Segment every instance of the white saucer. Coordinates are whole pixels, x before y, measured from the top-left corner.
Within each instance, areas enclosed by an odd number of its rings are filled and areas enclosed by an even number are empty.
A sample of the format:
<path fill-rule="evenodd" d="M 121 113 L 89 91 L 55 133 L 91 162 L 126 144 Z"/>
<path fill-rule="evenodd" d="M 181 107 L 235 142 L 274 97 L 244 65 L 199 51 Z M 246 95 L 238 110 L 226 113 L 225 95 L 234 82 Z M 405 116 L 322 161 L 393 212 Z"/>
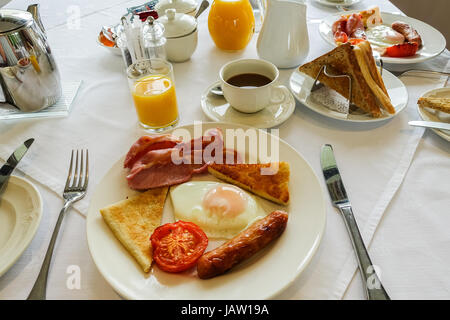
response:
<path fill-rule="evenodd" d="M 201 102 L 202 110 L 209 119 L 216 122 L 225 122 L 245 125 L 258 128 L 270 128 L 279 125 L 288 119 L 294 111 L 295 107 L 295 99 L 287 88 L 283 87 L 288 98 L 286 102 L 282 104 L 277 104 L 271 105 L 260 111 L 255 113 L 243 113 L 236 110 L 227 102 L 223 96 L 219 96 L 212 93 L 209 91 L 214 87 L 220 85 L 220 80 L 208 87 L 201 97 Z"/>
<path fill-rule="evenodd" d="M 450 123 L 450 114 L 427 108 L 424 108 L 417 105 L 419 116 L 425 121 L 432 121 L 437 122 Z M 450 87 L 434 89 L 423 94 L 423 97 L 450 98 Z M 450 130 L 431 129 L 438 135 L 450 142 Z"/>
<path fill-rule="evenodd" d="M 5 190 L 0 196 L 0 276 L 4 274 L 18 259 L 29 245 L 35 234 L 39 225 L 42 214 L 42 199 L 37 189 L 28 181 L 22 178 L 15 176 L 11 176 Z"/>
<path fill-rule="evenodd" d="M 361 114 L 357 113 L 348 115 L 334 111 L 323 105 L 314 101 L 313 99 L 309 99 L 310 92 L 314 81 L 314 79 L 296 69 L 292 74 L 289 81 L 290 88 L 296 99 L 310 109 L 327 117 L 349 122 L 364 122 L 364 123 L 385 121 L 397 115 L 406 107 L 408 100 L 408 92 L 403 82 L 387 70 L 383 69 L 382 78 L 389 95 L 392 104 L 396 110 L 396 114 L 383 114 L 380 118 L 375 118 L 368 114 Z"/>

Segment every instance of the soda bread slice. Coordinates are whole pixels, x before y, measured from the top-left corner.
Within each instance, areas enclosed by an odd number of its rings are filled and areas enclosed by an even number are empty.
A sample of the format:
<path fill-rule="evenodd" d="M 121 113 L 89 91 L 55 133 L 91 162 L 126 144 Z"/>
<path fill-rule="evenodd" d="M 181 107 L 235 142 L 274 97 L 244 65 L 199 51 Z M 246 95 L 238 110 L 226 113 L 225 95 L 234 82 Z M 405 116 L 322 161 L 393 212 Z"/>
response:
<path fill-rule="evenodd" d="M 100 210 L 101 215 L 113 233 L 126 249 L 136 260 L 140 265 L 144 272 L 149 272 L 152 262 L 152 251 L 150 237 L 153 232 L 160 224 L 166 197 L 168 191 L 168 187 L 163 187 L 149 190 L 140 194 L 114 204 Z"/>

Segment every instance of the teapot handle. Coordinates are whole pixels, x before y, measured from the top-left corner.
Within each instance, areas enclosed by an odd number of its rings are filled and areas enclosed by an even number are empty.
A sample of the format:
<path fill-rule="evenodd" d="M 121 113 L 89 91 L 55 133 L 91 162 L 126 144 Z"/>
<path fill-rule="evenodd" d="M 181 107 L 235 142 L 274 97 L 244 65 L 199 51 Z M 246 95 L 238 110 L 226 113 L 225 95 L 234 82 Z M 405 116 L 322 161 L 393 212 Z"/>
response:
<path fill-rule="evenodd" d="M 28 6 L 27 11 L 31 13 L 34 19 L 34 20 L 38 26 L 44 34 L 46 33 L 40 16 L 39 9 L 39 4 L 33 4 Z"/>

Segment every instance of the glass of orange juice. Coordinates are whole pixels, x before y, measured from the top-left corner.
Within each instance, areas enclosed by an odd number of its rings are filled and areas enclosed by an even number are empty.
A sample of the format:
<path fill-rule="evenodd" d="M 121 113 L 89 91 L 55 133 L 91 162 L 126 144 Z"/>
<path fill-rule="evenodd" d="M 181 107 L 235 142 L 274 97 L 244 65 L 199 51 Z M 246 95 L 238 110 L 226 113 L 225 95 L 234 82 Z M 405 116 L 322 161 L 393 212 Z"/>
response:
<path fill-rule="evenodd" d="M 255 20 L 252 7 L 249 0 L 214 0 L 209 13 L 208 20 L 208 27 L 210 35 L 215 43 L 220 49 L 233 51 L 236 50 L 241 50 L 245 48 L 251 39 L 253 35 L 255 27 Z"/>
<path fill-rule="evenodd" d="M 127 72 L 129 85 L 140 125 L 147 130 L 154 132 L 159 132 L 174 126 L 178 123 L 179 118 L 172 64 L 162 59 L 155 58 L 149 59 L 139 60 L 128 67 Z"/>

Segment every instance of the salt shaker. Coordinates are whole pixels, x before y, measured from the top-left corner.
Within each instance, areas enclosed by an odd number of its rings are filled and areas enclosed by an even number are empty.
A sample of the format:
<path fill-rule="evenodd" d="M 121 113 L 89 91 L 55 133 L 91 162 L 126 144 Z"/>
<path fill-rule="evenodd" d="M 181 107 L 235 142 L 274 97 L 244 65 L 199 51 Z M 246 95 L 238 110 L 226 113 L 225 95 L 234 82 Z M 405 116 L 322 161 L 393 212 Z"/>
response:
<path fill-rule="evenodd" d="M 164 26 L 159 22 L 155 21 L 154 16 L 149 16 L 146 20 L 142 31 L 144 39 L 144 44 L 147 54 L 147 58 L 160 58 L 166 61 L 166 52 L 165 48 L 166 42 L 166 38 L 163 36 L 164 32 Z"/>

